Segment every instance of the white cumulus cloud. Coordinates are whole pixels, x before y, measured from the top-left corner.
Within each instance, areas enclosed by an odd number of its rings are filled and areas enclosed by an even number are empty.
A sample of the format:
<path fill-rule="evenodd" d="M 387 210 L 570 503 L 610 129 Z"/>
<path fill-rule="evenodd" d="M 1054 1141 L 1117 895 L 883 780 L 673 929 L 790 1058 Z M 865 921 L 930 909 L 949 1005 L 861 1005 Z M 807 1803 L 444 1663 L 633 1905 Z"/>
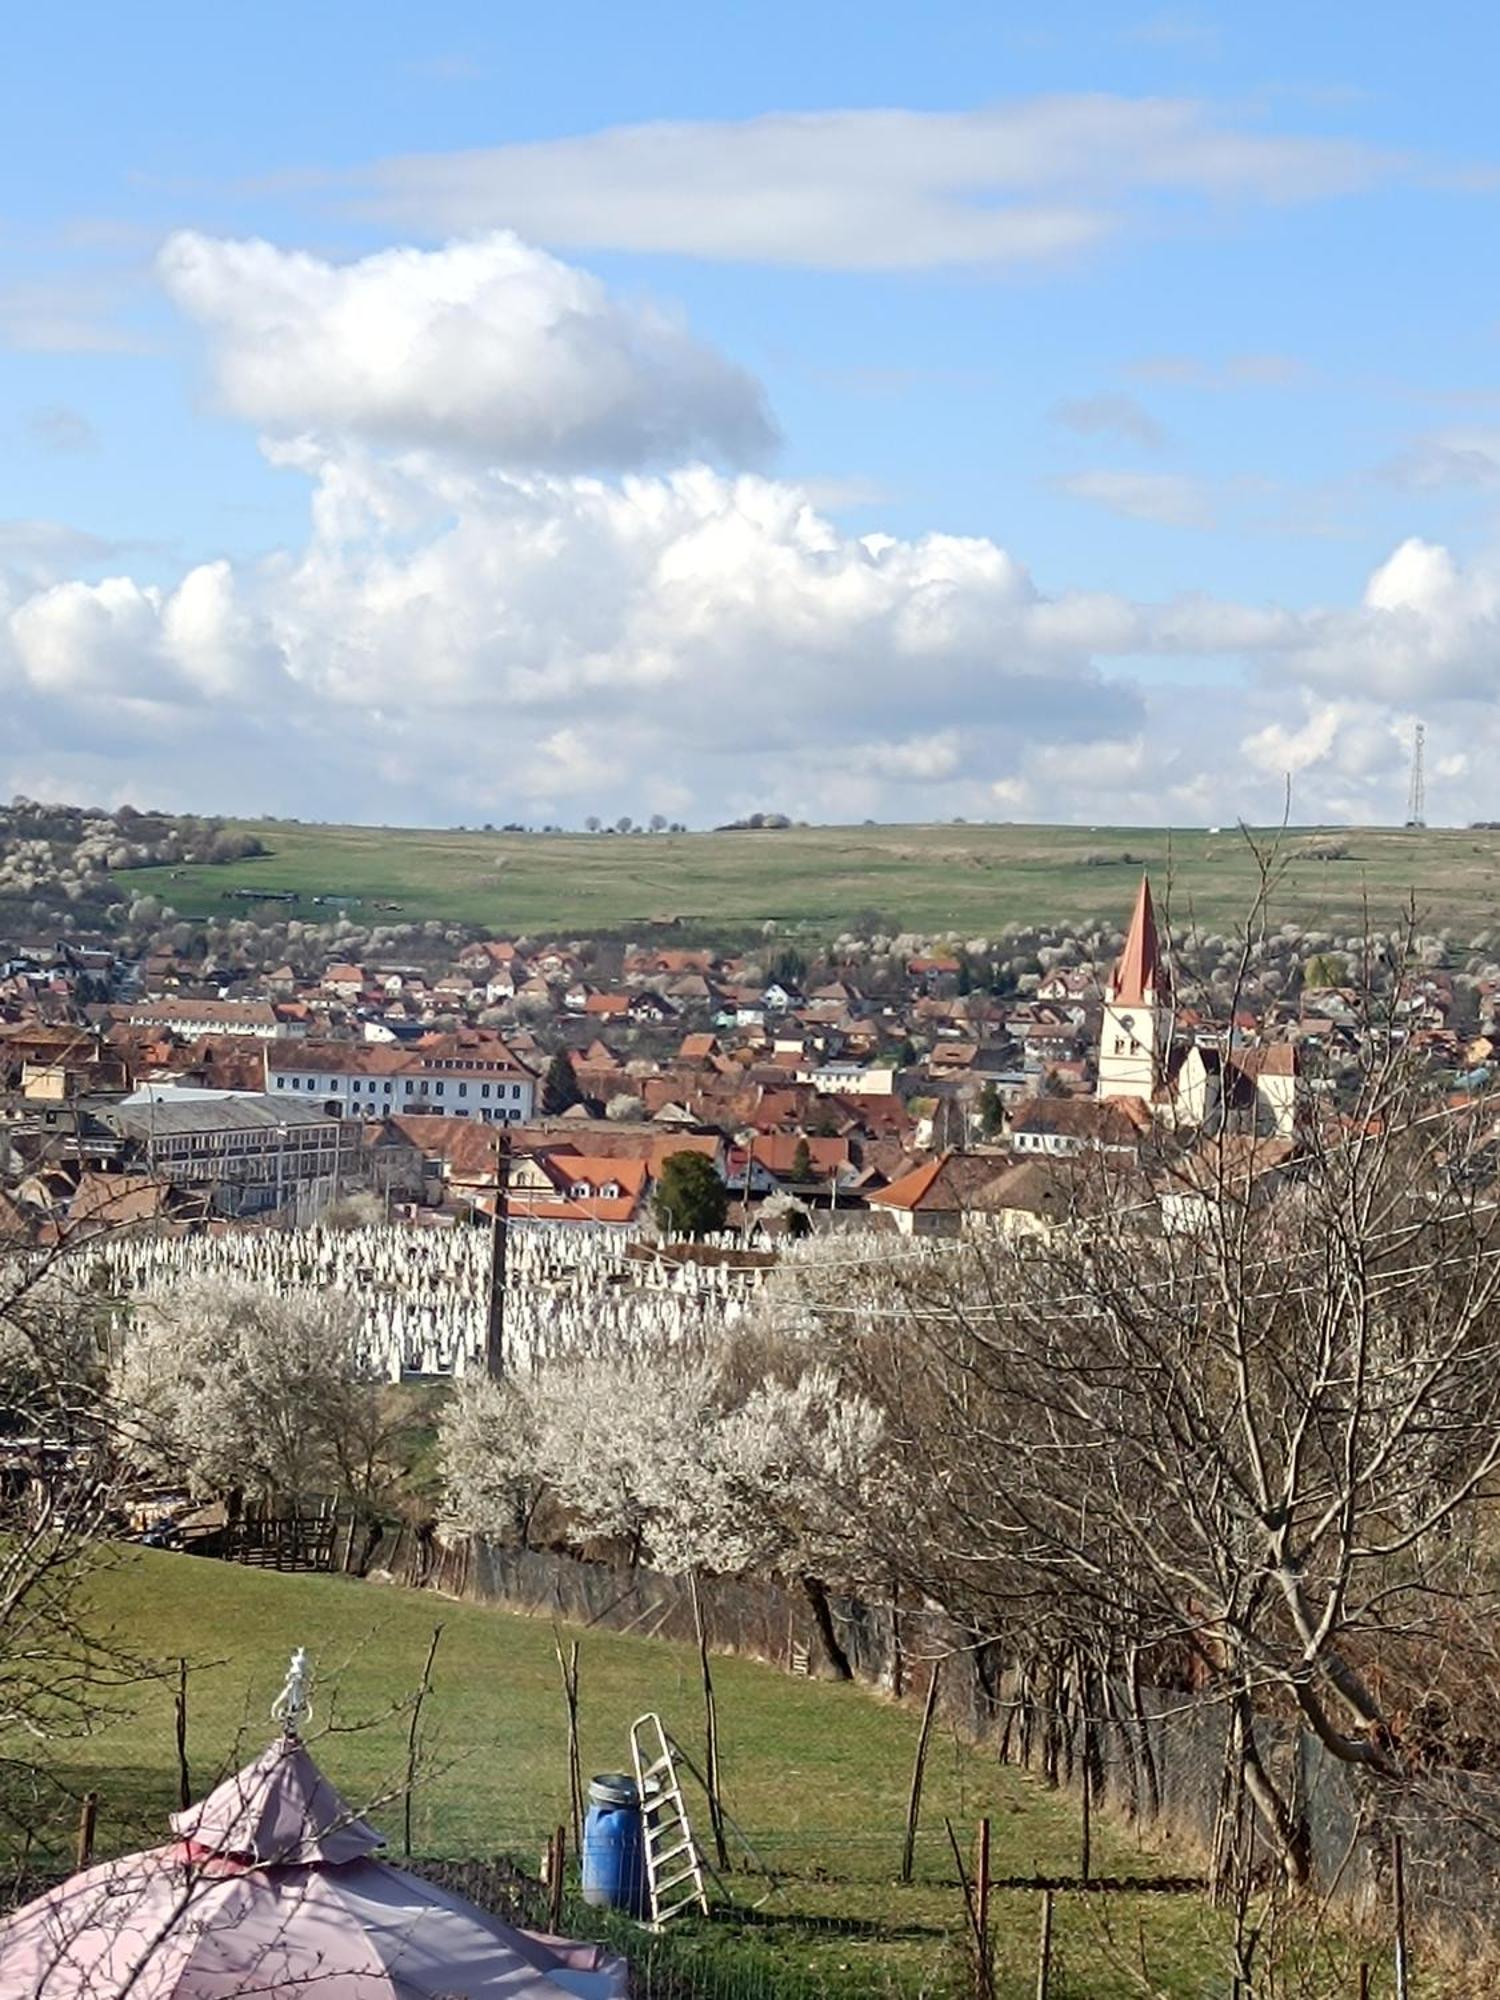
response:
<path fill-rule="evenodd" d="M 760 389 L 751 377 L 652 305 L 622 303 L 597 279 L 501 231 L 433 251 L 396 247 L 344 265 L 258 240 L 236 241 L 180 231 L 163 245 L 157 267 L 169 295 L 208 335 L 218 391 L 231 411 L 276 434 L 312 432 L 360 437 L 388 445 L 427 445 L 516 465 L 566 469 L 632 466 L 706 452 L 737 460 L 760 453 L 773 436 Z"/>
<path fill-rule="evenodd" d="M 1278 672 L 1326 693 L 1376 697 L 1398 704 L 1500 697 L 1500 561 L 1492 555 L 1463 566 L 1442 546 L 1411 537 L 1371 574 L 1357 609 L 1306 614 L 1293 644 L 1279 662 Z"/>
<path fill-rule="evenodd" d="M 761 807 L 812 819 L 1022 814 L 1114 822 L 1275 817 L 1289 773 L 1298 817 L 1398 818 L 1412 717 L 1424 716 L 1446 818 L 1494 816 L 1481 781 L 1500 755 L 1499 562 L 1460 563 L 1440 547 L 1405 543 L 1373 572 L 1357 604 L 1304 611 L 1188 596 L 1153 604 L 1103 592 L 1043 592 L 1017 557 L 983 537 L 851 535 L 836 528 L 793 484 L 693 467 L 617 480 L 501 471 L 434 454 L 303 443 L 282 453 L 312 480 L 312 525 L 304 546 L 243 567 L 210 562 L 166 589 L 124 576 L 32 586 L 0 610 L 0 675 L 15 722 L 11 783 L 37 767 L 74 772 L 77 789 L 113 797 L 121 785 L 167 803 L 424 822 L 668 811 L 703 823 Z M 1239 666 L 1235 679 L 1203 671 L 1210 658 Z"/>
<path fill-rule="evenodd" d="M 224 399 L 266 431 L 264 450 L 308 482 L 310 526 L 301 543 L 254 562 L 206 561 L 167 583 L 130 576 L 120 551 L 51 523 L 0 525 L 0 677 L 9 721 L 0 788 L 46 770 L 81 797 L 133 794 L 176 806 L 411 822 L 671 815 L 712 822 L 760 808 L 812 819 L 1031 813 L 1105 823 L 1274 817 L 1290 772 L 1299 817 L 1397 818 L 1412 720 L 1427 721 L 1439 817 L 1493 817 L 1482 783 L 1500 753 L 1500 554 L 1468 558 L 1412 538 L 1376 566 L 1355 602 L 1307 609 L 1186 594 L 1151 603 L 1114 591 L 1042 588 L 1019 555 L 982 536 L 850 534 L 796 484 L 686 461 L 698 444 L 725 457 L 765 436 L 757 389 L 677 326 L 505 235 L 434 252 L 390 251 L 344 267 L 260 245 L 179 235 L 162 254 L 164 280 L 206 329 Z M 1203 491 L 1172 473 L 1075 474 L 1068 488 L 1095 504 L 1170 524 L 1204 519 Z M 1117 429 L 1128 405 L 1082 413 Z"/>

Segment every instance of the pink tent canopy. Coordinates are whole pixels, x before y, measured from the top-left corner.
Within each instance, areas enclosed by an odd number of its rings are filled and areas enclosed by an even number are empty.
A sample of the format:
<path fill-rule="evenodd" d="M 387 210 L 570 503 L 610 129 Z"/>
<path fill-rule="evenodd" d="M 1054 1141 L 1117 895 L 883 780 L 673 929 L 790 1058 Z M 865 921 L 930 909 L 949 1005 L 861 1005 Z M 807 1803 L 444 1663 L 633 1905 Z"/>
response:
<path fill-rule="evenodd" d="M 506 2000 L 619 2000 L 628 1993 L 624 1964 L 597 1949 L 512 1928 L 462 1899 L 374 1858 L 382 1838 L 345 1804 L 295 1735 L 290 1734 L 191 1809 L 173 1816 L 174 1843 L 86 1870 L 0 1924 L 0 1993 L 7 2000 L 270 2000 Z"/>

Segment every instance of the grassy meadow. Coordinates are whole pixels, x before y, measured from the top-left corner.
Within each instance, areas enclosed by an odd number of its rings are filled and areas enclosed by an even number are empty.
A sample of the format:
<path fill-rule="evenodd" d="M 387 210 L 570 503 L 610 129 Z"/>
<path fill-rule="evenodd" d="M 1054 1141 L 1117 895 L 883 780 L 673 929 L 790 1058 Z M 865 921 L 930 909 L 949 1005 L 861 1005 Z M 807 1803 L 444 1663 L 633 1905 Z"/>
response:
<path fill-rule="evenodd" d="M 531 1864 L 548 1830 L 567 1814 L 566 1740 L 551 1629 L 541 1621 L 346 1579 L 268 1574 L 195 1558 L 133 1550 L 114 1556 L 93 1580 L 91 1625 L 160 1662 L 190 1659 L 188 1748 L 195 1793 L 261 1748 L 272 1732 L 267 1715 L 293 1644 L 306 1644 L 316 1660 L 315 1753 L 346 1796 L 398 1840 L 408 1712 L 435 1622 L 444 1626 L 424 1722 L 424 1774 L 416 1800 L 413 1844 L 419 1853 L 467 1857 L 509 1852 Z M 938 1730 L 931 1751 L 914 1883 L 896 1880 L 917 1720 L 909 1710 L 854 1687 L 791 1679 L 759 1663 L 716 1660 L 726 1804 L 783 1884 L 761 1911 L 698 1926 L 680 1947 L 714 1965 L 748 1969 L 747 1992 L 781 1993 L 805 1977 L 818 1994 L 936 1996 L 961 1992 L 962 1901 L 943 1823 L 950 1816 L 967 1858 L 980 1814 L 992 1817 L 995 1877 L 1071 1876 L 1078 1867 L 1078 1807 Z M 1192 1995 L 1221 1990 L 1220 1918 L 1195 1894 L 1140 1891 L 1058 1894 L 1056 1996 Z M 172 1674 L 120 1694 L 118 1715 L 88 1740 L 68 1745 L 59 1773 L 75 1791 L 98 1790 L 101 1853 L 156 1842 L 175 1799 Z M 591 1630 L 577 1634 L 581 1648 L 581 1733 L 584 1774 L 628 1766 L 627 1725 L 653 1707 L 696 1757 L 702 1741 L 696 1659 L 690 1648 Z M 1032 1888 L 999 1888 L 993 1902 L 999 2000 L 1031 1993 L 1040 1898 Z M 1107 1822 L 1095 1826 L 1094 1871 L 1147 1884 L 1193 1865 L 1181 1854 L 1156 1855 Z M 760 1879 L 736 1874 L 735 1893 L 748 1907 L 764 1892 Z"/>
<path fill-rule="evenodd" d="M 133 871 L 119 880 L 122 893 L 154 892 L 185 917 L 222 916 L 247 907 L 225 897 L 237 889 L 293 890 L 302 898 L 290 913 L 313 921 L 337 914 L 314 896 L 358 898 L 350 914 L 364 925 L 434 918 L 473 924 L 504 934 L 603 934 L 670 921 L 696 937 L 744 936 L 764 924 L 815 939 L 879 923 L 931 933 L 992 934 L 1010 921 L 1125 920 L 1140 867 L 1145 864 L 1176 919 L 1222 929 L 1244 916 L 1256 875 L 1245 837 L 1233 826 L 1219 831 L 995 825 L 832 827 L 674 835 L 515 835 L 284 823 L 236 822 L 265 841 L 269 854 L 231 865 Z M 1482 830 L 1296 829 L 1281 837 L 1291 860 L 1275 899 L 1273 918 L 1321 928 L 1359 925 L 1367 906 L 1373 919 L 1389 926 L 1414 895 L 1423 923 L 1483 929 L 1500 909 L 1500 832 Z M 1345 851 L 1337 861 L 1298 856 L 1302 848 L 1332 845 Z"/>

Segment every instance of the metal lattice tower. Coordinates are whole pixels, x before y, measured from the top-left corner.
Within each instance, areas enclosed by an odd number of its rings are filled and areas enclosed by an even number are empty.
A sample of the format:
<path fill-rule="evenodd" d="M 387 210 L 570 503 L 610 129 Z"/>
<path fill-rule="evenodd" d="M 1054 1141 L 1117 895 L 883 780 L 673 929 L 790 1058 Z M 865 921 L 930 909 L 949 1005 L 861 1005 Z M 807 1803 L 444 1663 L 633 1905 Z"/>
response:
<path fill-rule="evenodd" d="M 1425 726 L 1420 722 L 1415 724 L 1407 810 L 1405 825 L 1411 828 L 1425 828 L 1425 791 L 1424 760 Z"/>

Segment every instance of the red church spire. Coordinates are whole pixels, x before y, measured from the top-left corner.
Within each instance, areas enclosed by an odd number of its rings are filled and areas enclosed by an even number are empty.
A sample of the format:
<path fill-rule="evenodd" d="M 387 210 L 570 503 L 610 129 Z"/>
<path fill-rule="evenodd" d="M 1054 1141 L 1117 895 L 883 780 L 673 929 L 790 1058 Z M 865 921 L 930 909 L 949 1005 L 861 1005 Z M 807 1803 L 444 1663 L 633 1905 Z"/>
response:
<path fill-rule="evenodd" d="M 1116 1004 L 1142 1006 L 1150 999 L 1159 1000 L 1165 997 L 1167 984 L 1161 958 L 1155 915 L 1148 877 L 1143 874 L 1124 948 L 1114 970 L 1112 998 Z"/>

